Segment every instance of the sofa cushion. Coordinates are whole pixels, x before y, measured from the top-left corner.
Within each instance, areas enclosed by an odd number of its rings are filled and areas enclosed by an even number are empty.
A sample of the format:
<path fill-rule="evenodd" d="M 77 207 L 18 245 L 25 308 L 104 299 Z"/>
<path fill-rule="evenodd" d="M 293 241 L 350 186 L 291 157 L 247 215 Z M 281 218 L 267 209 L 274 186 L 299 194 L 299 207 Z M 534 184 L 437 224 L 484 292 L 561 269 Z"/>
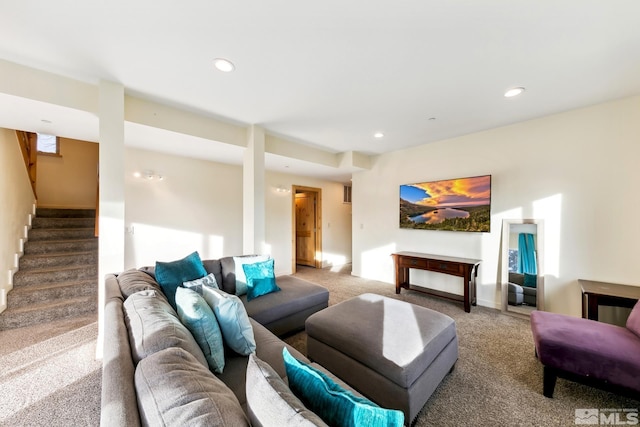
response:
<path fill-rule="evenodd" d="M 180 347 L 193 354 L 204 366 L 208 366 L 206 358 L 191 334 L 178 318 L 176 313 L 168 303 L 165 297 L 156 290 L 144 290 L 131 295 L 124 303 L 125 315 L 133 359 L 136 364 L 147 356 L 169 347 Z"/>
<path fill-rule="evenodd" d="M 633 308 L 627 320 L 626 325 L 627 329 L 628 329 L 640 338 L 640 301 L 638 301 Z"/>
<path fill-rule="evenodd" d="M 246 389 L 247 409 L 252 426 L 327 426 L 321 418 L 306 408 L 287 386 L 282 378 L 274 371 L 272 367 L 252 354 L 249 357 L 246 375 Z"/>
<path fill-rule="evenodd" d="M 317 306 L 328 307 L 329 292 L 326 288 L 292 276 L 278 276 L 277 283 L 282 292 L 271 293 L 247 302 L 247 296 L 242 296 L 241 300 L 246 301 L 245 305 L 248 315 L 264 325 L 268 325 L 276 321 Z"/>
<path fill-rule="evenodd" d="M 309 365 L 300 362 L 290 355 L 287 350 L 283 348 L 283 356 L 290 388 L 301 400 L 306 406 L 317 414 L 328 424 L 334 426 L 357 427 L 361 426 L 374 427 L 402 427 L 404 423 L 404 415 L 401 411 L 382 408 L 365 398 L 356 396 L 349 391 L 342 388 L 322 372 Z"/>
<path fill-rule="evenodd" d="M 203 287 L 203 297 L 212 309 L 220 326 L 223 338 L 227 346 L 237 353 L 245 356 L 255 352 L 256 346 L 254 335 L 249 318 L 243 304 L 238 297 L 226 293 L 218 289 Z"/>
<path fill-rule="evenodd" d="M 203 260 L 203 265 L 208 274 L 213 274 L 220 289 L 223 278 L 222 280 L 222 270 L 220 260 L 216 259 L 210 259 L 206 260 Z"/>
<path fill-rule="evenodd" d="M 210 370 L 216 373 L 222 373 L 225 365 L 223 340 L 220 328 L 212 310 L 205 300 L 199 294 L 192 290 L 187 288 L 179 287 L 176 291 L 176 298 L 177 310 L 180 321 L 184 324 L 191 333 L 200 347 L 208 363 Z"/>
<path fill-rule="evenodd" d="M 247 291 L 247 302 L 258 297 L 274 292 L 282 290 L 277 286 L 274 271 L 274 260 L 271 259 L 266 261 L 249 264 L 243 264 L 242 267 L 246 277 Z"/>
<path fill-rule="evenodd" d="M 139 363 L 135 372 L 135 381 L 141 419 L 144 425 L 155 426 L 214 426 L 219 425 L 248 426 L 249 422 L 233 392 L 219 379 L 203 366 L 187 351 L 175 347 L 166 349 L 148 357 Z"/>
<path fill-rule="evenodd" d="M 137 292 L 149 289 L 161 292 L 161 287 L 151 276 L 139 270 L 132 269 L 124 272 L 118 275 L 117 279 L 120 290 L 124 299 Z"/>
<path fill-rule="evenodd" d="M 218 289 L 219 287 L 213 273 L 209 273 L 207 276 L 197 279 L 191 281 L 187 281 L 183 282 L 182 287 L 191 289 L 200 295 L 204 294 L 203 293 L 202 288 L 206 286 Z"/>
<path fill-rule="evenodd" d="M 157 281 L 160 285 L 170 304 L 175 310 L 175 292 L 177 287 L 182 285 L 183 282 L 201 278 L 208 275 L 197 251 L 182 259 L 170 262 L 156 262 L 155 269 L 155 276 Z"/>

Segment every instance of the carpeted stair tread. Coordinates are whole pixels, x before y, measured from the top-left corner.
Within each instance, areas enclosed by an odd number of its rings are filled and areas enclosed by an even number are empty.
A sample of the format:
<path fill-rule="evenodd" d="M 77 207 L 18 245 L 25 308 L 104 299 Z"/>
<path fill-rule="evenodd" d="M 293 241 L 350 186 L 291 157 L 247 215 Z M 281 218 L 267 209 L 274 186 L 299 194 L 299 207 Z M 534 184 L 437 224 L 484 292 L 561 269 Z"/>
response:
<path fill-rule="evenodd" d="M 25 255 L 70 252 L 77 252 L 98 249 L 98 238 L 94 237 L 89 238 L 75 239 L 41 240 L 37 241 L 30 240 L 25 243 L 24 250 Z"/>
<path fill-rule="evenodd" d="M 0 330 L 13 328 L 31 325 L 42 322 L 46 322 L 62 318 L 71 317 L 93 313 L 97 308 L 97 298 L 93 296 L 71 298 L 52 302 L 27 305 L 27 306 L 15 308 L 7 308 L 0 317 Z"/>
<path fill-rule="evenodd" d="M 58 240 L 75 239 L 73 240 L 94 237 L 95 230 L 92 226 L 91 228 L 32 228 L 29 232 L 28 240 L 33 241 L 39 241 Z"/>
<path fill-rule="evenodd" d="M 24 306 L 30 304 L 51 301 L 58 299 L 66 299 L 87 296 L 97 296 L 97 280 L 91 279 L 85 280 L 35 284 L 25 286 L 15 287 L 11 293 L 11 297 L 8 301 L 8 308 Z"/>
<path fill-rule="evenodd" d="M 96 213 L 94 209 L 65 209 L 43 208 L 36 208 L 36 217 L 45 218 L 95 218 L 95 213 Z"/>
<path fill-rule="evenodd" d="M 33 254 L 23 255 L 20 259 L 20 271 L 26 271 L 50 267 L 63 266 L 75 266 L 89 264 L 94 264 L 98 259 L 98 253 L 95 249 L 91 251 L 65 252 L 46 254 Z"/>
<path fill-rule="evenodd" d="M 36 283 L 50 283 L 78 279 L 88 279 L 93 278 L 97 279 L 98 272 L 97 265 L 81 265 L 79 266 L 62 266 L 47 268 L 42 268 L 26 270 L 20 270 L 14 274 L 14 287 L 27 286 Z"/>
<path fill-rule="evenodd" d="M 44 218 L 34 217 L 32 224 L 32 228 L 37 229 L 44 229 L 48 228 L 52 229 L 63 228 L 94 228 L 95 224 L 95 218 Z"/>

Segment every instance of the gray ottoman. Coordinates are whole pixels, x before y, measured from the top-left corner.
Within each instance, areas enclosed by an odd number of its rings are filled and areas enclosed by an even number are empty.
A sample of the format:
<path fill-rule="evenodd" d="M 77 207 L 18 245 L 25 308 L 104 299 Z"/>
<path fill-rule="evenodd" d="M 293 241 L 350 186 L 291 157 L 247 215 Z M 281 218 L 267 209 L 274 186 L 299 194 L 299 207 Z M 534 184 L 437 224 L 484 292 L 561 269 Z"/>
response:
<path fill-rule="evenodd" d="M 402 410 L 405 415 L 405 423 L 409 426 L 443 378 L 451 371 L 458 357 L 458 343 L 454 319 L 444 314 L 412 304 L 373 294 L 364 294 L 315 313 L 306 320 L 307 346 L 308 357 L 326 368 L 364 395 L 382 407 Z"/>

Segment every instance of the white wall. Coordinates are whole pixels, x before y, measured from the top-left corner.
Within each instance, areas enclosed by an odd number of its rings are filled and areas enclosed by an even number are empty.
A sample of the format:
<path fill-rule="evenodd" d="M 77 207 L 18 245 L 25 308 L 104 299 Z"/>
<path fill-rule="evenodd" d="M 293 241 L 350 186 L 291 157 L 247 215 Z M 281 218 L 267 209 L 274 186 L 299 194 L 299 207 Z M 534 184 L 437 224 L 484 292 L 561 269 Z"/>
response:
<path fill-rule="evenodd" d="M 154 265 L 156 260 L 169 261 L 181 258 L 197 249 L 203 259 L 242 254 L 243 241 L 242 208 L 242 167 L 129 148 L 126 151 L 126 221 L 125 268 Z M 267 172 L 265 182 L 266 240 L 275 261 L 276 274 L 290 274 L 292 270 L 292 193 L 280 193 L 274 190 L 280 185 L 290 189 L 293 184 L 322 188 L 323 206 L 323 244 L 325 265 L 351 262 L 351 206 L 342 203 L 342 184 L 304 177 Z M 134 177 L 133 172 L 152 170 L 165 176 L 162 181 Z"/>
<path fill-rule="evenodd" d="M 371 170 L 354 174 L 353 181 L 353 271 L 355 275 L 394 283 L 393 264 L 389 254 L 399 249 L 482 259 L 478 287 L 479 304 L 498 308 L 500 299 L 496 288 L 502 219 L 525 218 L 544 219 L 546 310 L 579 316 L 581 309 L 581 294 L 577 279 L 581 278 L 637 285 L 638 281 L 635 266 L 640 249 L 640 229 L 638 225 L 640 172 L 637 162 L 640 157 L 640 96 L 594 106 L 379 156 L 374 162 Z M 472 176 L 492 174 L 492 220 L 490 233 L 474 233 L 402 230 L 398 226 L 399 186 L 405 183 Z M 461 292 L 462 284 L 459 279 L 439 274 L 412 270 L 412 282 Z"/>
<path fill-rule="evenodd" d="M 125 268 L 154 265 L 156 261 L 172 261 L 183 257 L 197 249 L 202 259 L 241 254 L 242 250 L 242 171 L 240 167 L 187 158 L 149 151 L 128 148 L 126 152 L 125 169 L 125 221 L 127 229 L 125 248 Z M 134 177 L 133 172 L 151 170 L 164 174 L 164 179 L 160 181 Z"/>
<path fill-rule="evenodd" d="M 35 201 L 22 155 L 18 143 L 15 131 L 6 129 L 0 128 L 0 192 L 2 199 L 2 212 L 0 216 L 0 312 L 6 308 L 6 293 L 13 288 L 12 279 L 13 273 L 17 268 L 17 256 L 22 254 L 22 244 L 26 237 L 26 231 L 31 222 Z"/>

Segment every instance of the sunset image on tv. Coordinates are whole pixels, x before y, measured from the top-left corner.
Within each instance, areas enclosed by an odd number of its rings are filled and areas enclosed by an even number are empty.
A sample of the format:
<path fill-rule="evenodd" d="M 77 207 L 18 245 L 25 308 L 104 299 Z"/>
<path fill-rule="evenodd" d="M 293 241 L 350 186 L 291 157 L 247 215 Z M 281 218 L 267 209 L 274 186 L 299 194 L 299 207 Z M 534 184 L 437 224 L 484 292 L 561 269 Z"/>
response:
<path fill-rule="evenodd" d="M 491 175 L 484 176 L 437 181 L 403 185 L 400 186 L 400 227 L 414 229 L 484 232 L 490 232 Z"/>

